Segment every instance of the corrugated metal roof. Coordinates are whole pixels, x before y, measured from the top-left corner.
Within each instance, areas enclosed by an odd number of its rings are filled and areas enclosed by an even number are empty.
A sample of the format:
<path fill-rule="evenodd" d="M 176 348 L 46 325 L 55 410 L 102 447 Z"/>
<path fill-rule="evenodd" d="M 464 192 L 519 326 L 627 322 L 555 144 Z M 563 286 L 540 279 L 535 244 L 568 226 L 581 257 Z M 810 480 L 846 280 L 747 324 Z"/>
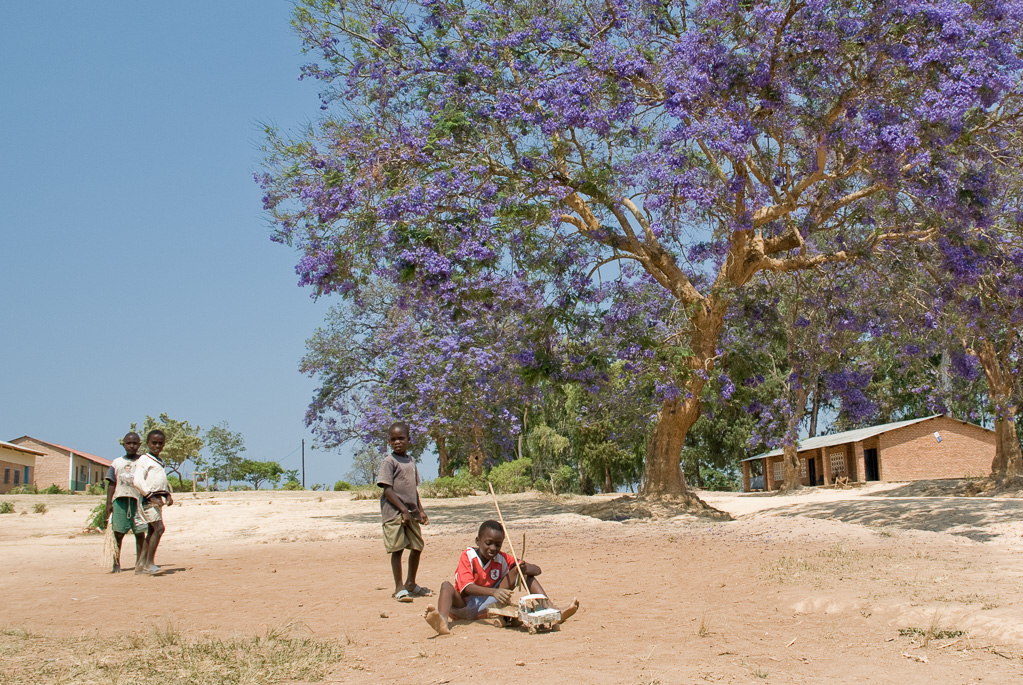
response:
<path fill-rule="evenodd" d="M 942 413 L 925 417 L 890 423 L 806 439 L 799 442 L 797 447 L 798 451 L 802 451 L 862 441 L 886 432 L 943 416 Z M 742 460 L 749 461 L 783 455 L 783 449 L 780 448 Z M 952 419 L 963 423 L 957 419 Z"/>
<path fill-rule="evenodd" d="M 40 451 L 35 450 L 11 443 L 4 441 L 0 440 L 0 446 L 2 446 L 13 450 L 30 454 L 37 456 L 45 456 L 45 453 Z"/>

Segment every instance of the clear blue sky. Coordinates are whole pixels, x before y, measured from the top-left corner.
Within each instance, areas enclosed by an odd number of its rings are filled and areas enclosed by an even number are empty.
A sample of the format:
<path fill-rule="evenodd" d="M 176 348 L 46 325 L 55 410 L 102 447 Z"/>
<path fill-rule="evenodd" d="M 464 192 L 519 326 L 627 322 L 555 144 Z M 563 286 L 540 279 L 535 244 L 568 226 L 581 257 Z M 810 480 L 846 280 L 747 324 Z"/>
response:
<path fill-rule="evenodd" d="M 225 420 L 244 436 L 250 458 L 280 460 L 286 468 L 299 468 L 299 442 L 306 437 L 306 483 L 333 483 L 350 469 L 350 454 L 309 451 L 312 440 L 302 421 L 315 384 L 297 371 L 305 340 L 321 322 L 329 301 L 314 302 L 296 283 L 293 251 L 269 241 L 269 227 L 252 174 L 260 165 L 263 122 L 290 129 L 318 114 L 317 84 L 297 80 L 303 57 L 289 23 L 291 4 L 282 0 L 142 2 L 137 1 L 0 2 L 0 317 L 0 440 L 27 434 L 111 458 L 121 453 L 116 441 L 131 424 L 162 413 L 206 427 Z"/>

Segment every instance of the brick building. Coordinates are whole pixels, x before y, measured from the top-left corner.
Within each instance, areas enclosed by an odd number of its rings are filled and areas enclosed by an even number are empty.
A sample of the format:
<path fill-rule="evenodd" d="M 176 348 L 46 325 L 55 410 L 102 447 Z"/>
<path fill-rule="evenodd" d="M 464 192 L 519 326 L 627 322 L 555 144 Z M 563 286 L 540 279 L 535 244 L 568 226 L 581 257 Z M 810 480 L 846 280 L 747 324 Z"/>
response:
<path fill-rule="evenodd" d="M 45 456 L 43 452 L 2 441 L 0 441 L 0 494 L 8 493 L 14 488 L 31 482 L 35 474 L 36 462 L 37 457 Z"/>
<path fill-rule="evenodd" d="M 82 451 L 27 436 L 23 436 L 9 441 L 15 445 L 39 452 L 37 453 L 34 477 L 34 482 L 38 488 L 43 489 L 54 484 L 70 491 L 83 491 L 91 484 L 102 483 L 111 461 Z"/>
<path fill-rule="evenodd" d="M 830 485 L 840 478 L 847 478 L 849 482 L 886 481 L 906 481 L 988 476 L 995 453 L 995 434 L 992 430 L 943 415 L 925 417 L 801 440 L 798 447 L 803 485 Z M 760 462 L 764 490 L 780 489 L 783 478 L 783 450 L 778 449 L 743 460 L 743 491 L 751 491 L 752 462 Z"/>

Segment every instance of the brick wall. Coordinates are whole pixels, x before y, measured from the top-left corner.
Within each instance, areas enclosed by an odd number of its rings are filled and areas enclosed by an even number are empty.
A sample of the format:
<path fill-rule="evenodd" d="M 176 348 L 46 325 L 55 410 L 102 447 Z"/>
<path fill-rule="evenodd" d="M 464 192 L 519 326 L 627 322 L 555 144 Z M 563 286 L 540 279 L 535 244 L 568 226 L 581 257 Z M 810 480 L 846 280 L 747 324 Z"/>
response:
<path fill-rule="evenodd" d="M 43 452 L 45 456 L 37 456 L 34 477 L 34 482 L 40 490 L 54 484 L 66 489 L 69 485 L 69 455 L 65 452 L 30 438 L 20 438 L 9 442 L 31 449 Z"/>
<path fill-rule="evenodd" d="M 14 488 L 25 484 L 24 476 L 27 467 L 30 475 L 28 481 L 30 484 L 33 476 L 33 468 L 23 463 L 14 462 L 0 459 L 0 494 L 8 493 Z"/>
<path fill-rule="evenodd" d="M 938 417 L 879 435 L 879 456 L 880 478 L 884 481 L 908 481 L 926 479 L 981 477 L 989 475 L 995 452 L 995 436 L 992 431 L 944 417 Z M 940 433 L 941 442 L 935 441 L 934 432 Z"/>

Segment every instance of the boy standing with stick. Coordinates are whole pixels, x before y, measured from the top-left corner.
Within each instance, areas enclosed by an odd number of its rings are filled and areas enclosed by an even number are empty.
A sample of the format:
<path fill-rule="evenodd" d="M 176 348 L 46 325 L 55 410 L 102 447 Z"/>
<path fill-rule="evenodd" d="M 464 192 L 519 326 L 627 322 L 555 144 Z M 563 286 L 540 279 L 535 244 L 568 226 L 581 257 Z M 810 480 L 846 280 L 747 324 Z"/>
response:
<path fill-rule="evenodd" d="M 420 480 L 415 461 L 406 454 L 410 442 L 408 425 L 403 422 L 394 422 L 389 429 L 389 444 L 392 452 L 381 463 L 377 483 L 383 490 L 380 500 L 385 548 L 391 556 L 391 565 L 395 588 L 392 598 L 400 602 L 412 602 L 414 597 L 432 596 L 432 591 L 416 584 L 416 576 L 424 544 L 420 524 L 428 525 L 428 518 L 423 509 L 418 491 Z M 402 557 L 404 549 L 409 549 L 407 579 L 402 583 Z"/>
<path fill-rule="evenodd" d="M 134 471 L 139 457 L 137 453 L 141 445 L 140 436 L 134 432 L 128 432 L 121 442 L 127 454 L 112 461 L 105 479 L 108 483 L 105 516 L 114 533 L 115 545 L 111 574 L 120 572 L 120 553 L 124 535 L 129 532 L 134 534 L 136 542 L 136 569 L 141 568 L 145 553 L 145 537 L 148 527 L 145 522 L 137 518 L 140 506 L 140 494 L 134 486 Z"/>

